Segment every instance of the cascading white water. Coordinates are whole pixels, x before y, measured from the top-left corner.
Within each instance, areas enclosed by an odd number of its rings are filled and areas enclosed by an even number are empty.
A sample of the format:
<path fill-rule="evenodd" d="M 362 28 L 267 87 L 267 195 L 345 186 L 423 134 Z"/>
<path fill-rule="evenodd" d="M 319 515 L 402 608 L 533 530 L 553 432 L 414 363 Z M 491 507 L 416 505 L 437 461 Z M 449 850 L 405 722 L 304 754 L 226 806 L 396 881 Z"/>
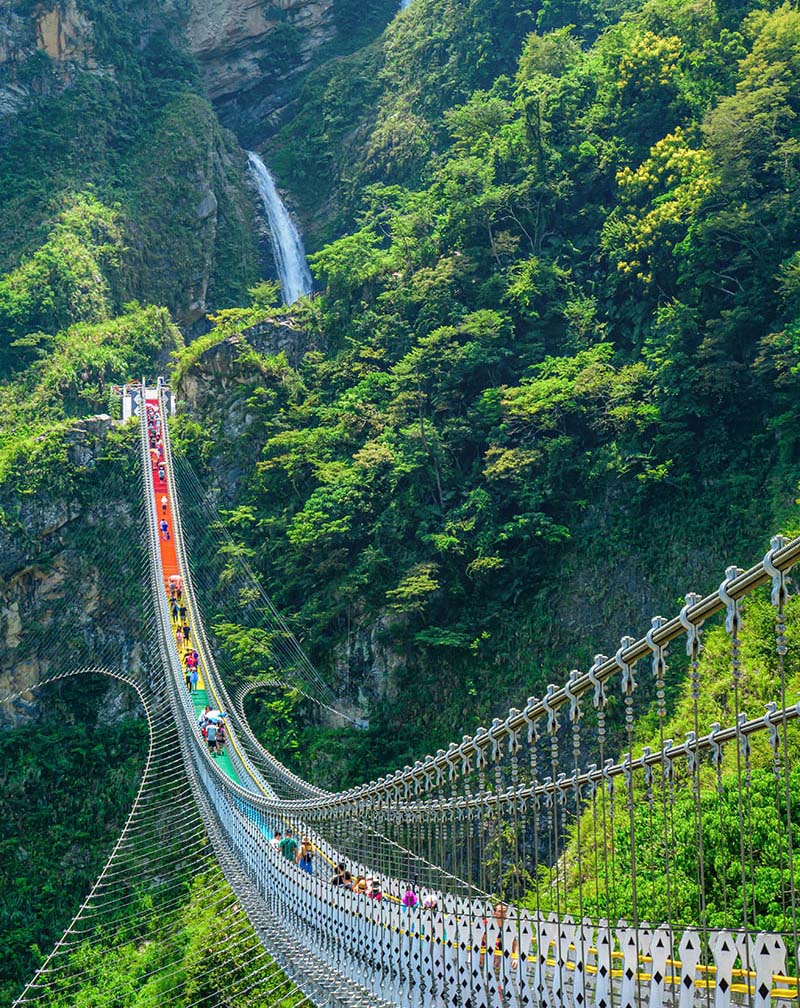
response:
<path fill-rule="evenodd" d="M 409 6 L 412 1 L 413 0 L 400 0 L 400 10 L 404 10 Z"/>
<path fill-rule="evenodd" d="M 266 212 L 269 224 L 274 257 L 281 286 L 284 303 L 288 305 L 312 291 L 313 281 L 307 262 L 303 243 L 297 228 L 277 191 L 273 178 L 263 161 L 256 152 L 248 151 L 247 155 L 250 169 Z"/>

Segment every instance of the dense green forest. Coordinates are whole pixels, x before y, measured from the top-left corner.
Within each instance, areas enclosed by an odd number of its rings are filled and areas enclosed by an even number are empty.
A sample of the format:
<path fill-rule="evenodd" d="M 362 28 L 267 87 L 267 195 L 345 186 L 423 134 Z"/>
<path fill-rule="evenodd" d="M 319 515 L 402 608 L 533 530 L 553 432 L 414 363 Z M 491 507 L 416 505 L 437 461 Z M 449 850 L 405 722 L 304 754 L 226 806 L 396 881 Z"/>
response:
<path fill-rule="evenodd" d="M 82 1 L 101 72 L 78 69 L 66 80 L 42 52 L 30 57 L 19 74 L 32 85 L 29 103 L 8 121 L 0 155 L 0 532 L 26 541 L 24 554 L 2 571 L 4 593 L 21 570 L 45 568 L 93 536 L 28 529 L 29 502 L 66 500 L 85 508 L 95 476 L 69 447 L 76 419 L 115 409 L 110 383 L 174 365 L 173 382 L 188 402 L 176 424 L 176 441 L 204 479 L 220 481 L 226 527 L 327 679 L 370 718 L 367 732 L 330 727 L 292 692 L 253 698 L 252 719 L 272 748 L 323 786 L 354 783 L 416 758 L 562 675 L 686 591 L 717 584 L 724 560 L 750 563 L 774 531 L 797 526 L 800 335 L 800 14 L 794 4 L 655 1 L 587 4 L 565 0 L 416 0 L 376 38 L 377 3 L 367 24 L 351 2 L 336 5 L 336 16 L 349 37 L 295 81 L 285 118 L 254 131 L 306 227 L 319 293 L 286 312 L 262 276 L 243 153 L 206 98 L 198 66 L 180 41 L 181 4 Z M 124 813 L 143 744 L 137 723 L 99 724 L 48 699 L 46 721 L 4 733 L 2 772 L 15 892 L 0 908 L 12 994 L 65 923 L 97 869 Z M 222 645 L 266 671 L 275 658 L 248 629 L 217 628 Z M 132 440 L 114 431 L 104 443 L 100 466 L 119 491 L 132 460 Z M 297 333 L 304 350 L 291 358 L 241 332 L 260 322 Z M 189 893 L 174 921 L 192 956 L 210 929 Z M 158 951 L 139 945 L 128 942 L 120 969 L 145 975 Z M 653 726 L 642 697 L 640 742 Z M 95 779 L 84 772 L 91 759 L 105 766 Z M 620 882 L 612 905 L 623 907 L 628 896 Z M 104 823 L 88 836 L 87 815 Z"/>
<path fill-rule="evenodd" d="M 44 698 L 48 716 L 37 724 L 0 734 L 0 815 L 4 824 L 0 878 L 0 953 L 4 965 L 0 996 L 9 1005 L 18 991 L 19 982 L 30 977 L 42 954 L 47 953 L 76 911 L 116 840 L 134 797 L 144 757 L 146 730 L 141 722 L 130 718 L 106 725 L 98 714 L 106 685 L 84 680 L 49 689 Z"/>
<path fill-rule="evenodd" d="M 385 652 L 368 733 L 345 740 L 279 728 L 270 738 L 338 781 L 342 754 L 350 782 L 427 751 L 590 656 L 657 607 L 665 606 L 732 557 L 748 563 L 776 527 L 795 522 L 800 255 L 796 244 L 800 76 L 800 14 L 790 5 L 753 11 L 650 1 L 610 25 L 561 26 L 525 34 L 514 70 L 447 108 L 439 55 L 462 38 L 444 15 L 450 4 L 413 4 L 386 37 L 380 110 L 425 93 L 417 108 L 430 128 L 396 140 L 397 179 L 363 186 L 353 227 L 310 257 L 324 293 L 293 312 L 316 348 L 295 364 L 239 343 L 239 365 L 222 395 L 183 418 L 182 436 L 195 463 L 242 475 L 242 488 L 230 497 L 229 526 L 297 626 L 318 665 L 356 676 Z M 216 331 L 184 352 L 177 374 L 214 369 L 214 344 L 271 313 L 257 307 L 220 313 Z M 315 160 L 301 144 L 284 152 L 298 173 Z M 471 3 L 469 10 L 503 18 L 498 6 Z M 225 418 L 243 413 L 250 421 L 238 432 Z M 287 703 L 267 699 L 267 720 Z"/>

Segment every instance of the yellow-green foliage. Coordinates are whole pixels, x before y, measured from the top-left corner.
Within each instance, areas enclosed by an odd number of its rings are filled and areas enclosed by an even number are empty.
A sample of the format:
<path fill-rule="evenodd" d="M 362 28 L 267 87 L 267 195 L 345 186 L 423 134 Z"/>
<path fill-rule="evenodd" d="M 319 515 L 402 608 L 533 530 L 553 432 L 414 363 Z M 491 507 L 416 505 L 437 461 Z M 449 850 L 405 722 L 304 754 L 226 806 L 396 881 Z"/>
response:
<path fill-rule="evenodd" d="M 249 327 L 265 321 L 280 314 L 282 310 L 278 307 L 279 295 L 279 283 L 271 281 L 264 281 L 249 289 L 250 306 L 246 307 L 230 308 L 208 316 L 212 326 L 209 332 L 192 341 L 178 351 L 174 356 L 174 365 L 172 369 L 172 382 L 177 385 L 190 368 L 198 362 L 204 353 L 225 341 L 228 337 L 242 332 Z M 247 343 L 242 343 L 242 352 L 248 352 Z"/>
<path fill-rule="evenodd" d="M 118 273 L 124 241 L 117 210 L 103 205 L 94 195 L 85 193 L 71 196 L 52 224 L 43 243 L 14 268 L 0 277 L 0 366 L 5 365 L 5 380 L 0 381 L 0 479 L 5 478 L 15 457 L 32 459 L 46 449 L 49 439 L 39 439 L 43 431 L 50 437 L 72 417 L 110 411 L 112 404 L 110 384 L 140 377 L 182 344 L 182 338 L 165 309 L 133 302 L 117 309 Z"/>
<path fill-rule="evenodd" d="M 131 304 L 123 315 L 101 322 L 76 324 L 51 338 L 49 354 L 36 360 L 22 376 L 0 385 L 0 480 L 4 475 L 14 456 L 23 455 L 36 444 L 41 432 L 68 426 L 71 417 L 111 411 L 113 404 L 110 384 L 140 377 L 143 371 L 152 371 L 154 361 L 180 345 L 183 339 L 164 308 Z"/>
<path fill-rule="evenodd" d="M 79 194 L 68 198 L 67 205 L 55 221 L 44 244 L 21 262 L 19 266 L 0 278 L 0 367 L 6 369 L 25 364 L 36 347 L 48 348 L 48 337 L 76 322 L 97 322 L 107 319 L 111 310 L 111 287 L 116 278 L 123 242 L 116 212 L 102 204 L 90 194 Z"/>

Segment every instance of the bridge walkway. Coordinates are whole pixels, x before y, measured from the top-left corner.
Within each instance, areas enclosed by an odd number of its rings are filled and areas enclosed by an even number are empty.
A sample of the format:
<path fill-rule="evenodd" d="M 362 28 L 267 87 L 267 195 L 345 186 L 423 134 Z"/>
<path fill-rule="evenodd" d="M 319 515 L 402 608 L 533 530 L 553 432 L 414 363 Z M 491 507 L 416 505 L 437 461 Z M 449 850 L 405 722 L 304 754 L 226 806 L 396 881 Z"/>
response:
<path fill-rule="evenodd" d="M 164 590 L 169 597 L 171 577 L 182 576 L 173 533 L 173 504 L 167 478 L 159 479 L 159 467 L 166 471 L 167 460 L 158 456 L 158 448 L 152 449 L 153 440 L 158 444 L 159 439 L 155 438 L 151 440 L 151 466 L 153 475 L 154 513 L 167 522 L 169 539 L 162 534 L 159 538 L 159 548 Z M 198 721 L 207 704 L 215 708 L 218 703 L 205 671 L 203 656 L 200 652 L 198 662 L 198 687 L 190 694 Z M 240 783 L 240 778 L 226 752 L 215 757 L 216 763 L 232 781 Z M 160 406 L 157 395 L 146 399 L 146 406 L 160 419 Z M 193 612 L 188 598 L 184 597 L 183 602 L 187 606 L 189 627 L 196 627 L 199 615 Z M 182 657 L 188 647 L 178 645 L 178 650 Z M 173 634 L 178 630 L 174 620 L 172 624 Z"/>
<path fill-rule="evenodd" d="M 271 838 L 266 823 L 301 822 L 300 807 L 222 789 L 204 755 L 198 764 L 217 790 L 217 808 L 237 855 L 255 878 L 258 896 L 299 929 L 308 949 L 330 970 L 372 990 L 375 1004 L 387 1002 L 422 1008 L 433 1005 L 473 1004 L 482 1008 L 519 1008 L 533 1003 L 583 1007 L 589 998 L 602 1008 L 617 1000 L 622 1008 L 649 1003 L 649 1008 L 661 1008 L 666 1003 L 686 1008 L 714 999 L 715 1008 L 726 1008 L 746 1002 L 750 1008 L 768 1008 L 773 1001 L 798 1001 L 798 979 L 787 975 L 785 934 L 678 925 L 581 920 L 497 904 L 487 894 L 472 898 L 437 890 L 434 906 L 405 912 L 390 895 L 378 904 L 287 867 L 263 838 Z M 472 840 L 473 824 L 498 817 L 505 801 L 516 828 L 521 788 L 502 789 L 502 766 L 494 793 L 481 779 L 487 755 L 499 765 L 502 741 L 516 759 L 523 722 L 541 729 L 527 732 L 532 760 L 546 715 L 549 733 L 556 735 L 558 688 L 550 686 L 545 702 L 530 698 L 524 712 L 513 708 L 507 718 L 421 763 L 371 785 L 378 793 L 367 795 L 364 788 L 328 798 L 330 822 L 369 816 L 369 800 L 377 804 L 382 829 L 387 805 L 393 802 L 399 816 L 430 816 L 437 830 Z M 644 643 L 625 637 L 614 660 L 598 656 L 588 676 L 575 672 L 562 692 L 580 715 L 578 684 L 587 695 L 592 684 L 597 702 L 604 711 L 603 683 L 614 673 L 626 673 L 622 685 L 631 693 L 633 659 L 652 652 L 656 676 L 662 676 L 665 644 L 686 630 L 690 656 L 699 654 L 699 625 L 724 607 L 734 635 L 739 623 L 738 596 L 771 578 L 781 607 L 788 548 L 780 539 L 761 565 L 743 573 L 732 567 L 716 595 L 705 599 L 690 593 L 681 615 L 670 622 L 656 616 Z M 595 787 L 619 777 L 633 809 L 633 768 L 648 772 L 657 759 L 671 768 L 675 759 L 671 739 L 663 741 L 662 752 L 604 767 L 575 775 L 575 782 L 533 778 L 525 790 L 535 819 L 542 797 L 554 809 L 553 795 L 558 788 L 566 806 L 568 788 Z M 200 655 L 200 689 L 191 697 L 196 718 L 207 703 L 220 708 L 214 685 L 225 695 L 210 654 L 206 665 Z M 179 501 L 170 499 L 171 470 L 164 481 L 158 478 L 159 459 L 152 459 L 154 514 L 160 518 L 165 495 L 165 521 L 180 523 Z M 183 575 L 174 539 L 162 537 L 159 546 L 163 590 L 168 593 L 170 576 Z M 416 803 L 414 788 L 436 795 L 449 770 L 451 779 L 465 778 L 466 796 Z M 800 706 L 778 710 L 773 702 L 766 716 L 751 723 L 774 731 L 800 715 Z M 680 751 L 696 761 L 721 741 L 692 734 Z M 737 717 L 737 724 L 720 732 L 748 758 L 743 744 L 756 729 Z M 216 764 L 230 781 L 246 786 L 229 762 Z M 238 773 L 251 775 L 258 790 L 266 791 L 244 759 Z M 468 793 L 475 758 L 479 796 Z M 735 671 L 740 647 L 735 638 L 731 646 Z M 549 829 L 555 838 L 558 818 L 551 813 Z M 571 972 L 575 976 L 568 995 L 563 984 Z M 200 627 L 199 613 L 190 613 L 190 625 Z M 474 811 L 476 801 L 485 800 L 486 810 Z M 235 731 L 229 741 L 238 756 Z M 159 412 L 159 400 L 146 401 Z"/>

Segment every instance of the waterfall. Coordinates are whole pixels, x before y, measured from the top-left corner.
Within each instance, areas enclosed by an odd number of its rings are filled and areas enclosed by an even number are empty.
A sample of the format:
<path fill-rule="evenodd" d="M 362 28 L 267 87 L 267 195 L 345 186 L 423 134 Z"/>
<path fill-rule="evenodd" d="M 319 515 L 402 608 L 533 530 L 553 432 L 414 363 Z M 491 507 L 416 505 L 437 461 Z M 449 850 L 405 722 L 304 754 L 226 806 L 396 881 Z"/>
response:
<path fill-rule="evenodd" d="M 275 262 L 285 304 L 290 305 L 300 297 L 310 293 L 313 285 L 313 280 L 307 264 L 303 243 L 297 228 L 278 193 L 272 176 L 261 158 L 255 152 L 247 151 L 250 171 L 258 189 L 268 219 Z"/>
<path fill-rule="evenodd" d="M 410 5 L 411 1 L 412 0 L 400 0 L 400 10 L 405 10 Z"/>

